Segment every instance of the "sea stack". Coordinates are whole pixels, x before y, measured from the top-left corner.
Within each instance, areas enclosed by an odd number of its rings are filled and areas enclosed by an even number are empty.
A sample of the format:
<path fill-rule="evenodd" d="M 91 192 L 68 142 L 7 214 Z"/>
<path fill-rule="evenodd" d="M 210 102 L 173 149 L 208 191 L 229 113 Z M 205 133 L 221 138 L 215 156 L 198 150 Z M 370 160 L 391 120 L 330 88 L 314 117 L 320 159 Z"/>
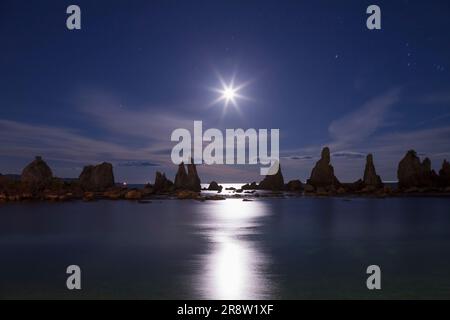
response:
<path fill-rule="evenodd" d="M 259 189 L 264 190 L 280 191 L 284 189 L 284 180 L 281 169 L 281 165 L 279 163 L 275 164 L 278 165 L 278 170 L 275 174 L 271 175 L 267 175 L 259 184 Z"/>
<path fill-rule="evenodd" d="M 113 172 L 113 168 L 112 164 L 105 162 L 101 164 L 97 165 L 93 166 L 94 165 L 85 166 L 82 172 L 79 177 L 79 181 L 81 186 L 84 191 L 104 191 L 109 188 L 114 186 L 115 184 Z"/>
<path fill-rule="evenodd" d="M 180 164 L 179 164 L 177 172 L 175 177 L 174 184 L 176 189 L 182 189 L 185 187 L 187 179 L 187 175 L 185 167 L 183 162 Z"/>
<path fill-rule="evenodd" d="M 315 188 L 337 189 L 341 185 L 339 181 L 335 176 L 333 167 L 330 163 L 331 159 L 330 155 L 330 151 L 328 147 L 324 147 L 322 151 L 320 160 L 316 162 L 316 164 L 312 171 L 310 179 L 308 179 L 307 183 Z"/>
<path fill-rule="evenodd" d="M 52 170 L 50 168 L 46 163 L 40 156 L 36 156 L 34 161 L 27 165 L 23 170 L 21 176 L 21 182 L 33 188 L 43 188 L 50 184 L 52 180 L 53 176 Z"/>
<path fill-rule="evenodd" d="M 212 191 L 216 191 L 221 192 L 223 188 L 223 186 L 219 185 L 216 181 L 212 181 L 209 185 L 207 190 Z"/>
<path fill-rule="evenodd" d="M 201 189 L 201 181 L 198 175 L 195 164 L 192 163 L 187 165 L 188 171 L 187 184 L 188 182 L 188 190 L 197 191 L 198 193 Z"/>
<path fill-rule="evenodd" d="M 169 192 L 173 185 L 172 181 L 168 180 L 165 175 L 165 173 L 162 173 L 158 171 L 159 172 L 156 172 L 154 187 L 154 192 L 158 193 Z"/>
<path fill-rule="evenodd" d="M 179 165 L 177 173 L 175 177 L 175 189 L 182 190 L 186 190 L 198 192 L 201 190 L 201 182 L 197 172 L 195 164 L 187 164 L 188 171 L 187 173 L 183 162 Z"/>
<path fill-rule="evenodd" d="M 405 156 L 400 162 L 398 166 L 397 174 L 398 180 L 398 185 L 399 189 L 405 189 L 417 187 L 433 187 L 436 183 L 438 178 L 435 172 L 431 168 L 431 161 L 427 158 L 421 163 L 419 158 L 414 150 L 409 150 Z"/>
<path fill-rule="evenodd" d="M 384 186 L 381 179 L 379 175 L 377 175 L 375 167 L 373 162 L 373 158 L 372 154 L 368 154 L 366 158 L 366 162 L 363 181 L 365 186 L 378 189 Z"/>

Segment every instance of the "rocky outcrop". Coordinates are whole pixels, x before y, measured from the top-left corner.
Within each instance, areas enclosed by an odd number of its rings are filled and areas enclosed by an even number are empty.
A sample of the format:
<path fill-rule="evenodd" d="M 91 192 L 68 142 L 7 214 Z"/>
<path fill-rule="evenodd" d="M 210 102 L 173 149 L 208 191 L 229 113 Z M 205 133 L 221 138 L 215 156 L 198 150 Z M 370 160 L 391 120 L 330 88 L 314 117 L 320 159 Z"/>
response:
<path fill-rule="evenodd" d="M 285 187 L 286 190 L 292 192 L 301 192 L 303 189 L 303 185 L 300 180 L 292 180 L 287 183 Z"/>
<path fill-rule="evenodd" d="M 450 163 L 446 160 L 445 159 L 439 172 L 439 185 L 444 188 L 449 187 L 450 187 Z"/>
<path fill-rule="evenodd" d="M 209 185 L 207 190 L 212 191 L 217 191 L 221 192 L 223 188 L 223 187 L 216 182 L 217 181 L 212 181 Z"/>
<path fill-rule="evenodd" d="M 284 180 L 281 169 L 281 165 L 278 164 L 278 170 L 275 174 L 271 175 L 267 175 L 259 184 L 259 189 L 264 190 L 266 190 L 279 191 L 284 189 Z"/>
<path fill-rule="evenodd" d="M 244 190 L 257 190 L 258 188 L 258 184 L 256 182 L 252 182 L 252 183 L 243 185 L 241 189 Z"/>
<path fill-rule="evenodd" d="M 330 163 L 331 159 L 330 155 L 330 151 L 328 147 L 324 147 L 322 151 L 320 160 L 316 162 L 316 164 L 312 171 L 310 179 L 308 179 L 307 183 L 315 188 L 325 188 L 329 189 L 333 188 L 337 189 L 340 185 L 340 183 L 334 174 L 334 168 Z"/>
<path fill-rule="evenodd" d="M 192 163 L 187 165 L 188 170 L 188 174 L 187 181 L 188 190 L 197 191 L 197 192 L 201 190 L 201 181 L 198 175 L 195 164 Z"/>
<path fill-rule="evenodd" d="M 435 172 L 431 168 L 431 161 L 427 158 L 421 163 L 419 158 L 414 150 L 410 150 L 400 162 L 398 166 L 397 174 L 398 180 L 398 185 L 399 189 L 418 188 L 429 188 L 435 186 L 437 183 L 438 178 Z"/>
<path fill-rule="evenodd" d="M 416 187 L 420 185 L 421 168 L 421 163 L 419 158 L 414 150 L 410 150 L 399 163 L 397 172 L 398 182 L 398 188 L 403 189 L 412 187 Z"/>
<path fill-rule="evenodd" d="M 21 176 L 21 182 L 33 188 L 33 189 L 40 188 L 44 188 L 50 184 L 51 184 L 53 178 L 53 174 L 51 169 L 41 157 L 37 156 L 34 161 L 27 165 L 23 170 Z"/>
<path fill-rule="evenodd" d="M 153 188 L 154 192 L 157 193 L 163 193 L 168 192 L 172 189 L 173 185 L 172 181 L 168 180 L 165 175 L 165 174 L 160 172 L 156 172 L 155 181 Z"/>
<path fill-rule="evenodd" d="M 197 172 L 195 164 L 188 164 L 187 167 L 188 169 L 187 174 L 184 163 L 180 163 L 177 173 L 175 177 L 175 189 L 180 190 L 188 190 L 198 192 L 201 190 L 201 182 Z"/>
<path fill-rule="evenodd" d="M 381 179 L 379 175 L 377 175 L 373 161 L 373 157 L 372 154 L 368 154 L 366 158 L 366 162 L 363 181 L 365 186 L 374 188 L 378 189 L 383 187 L 383 184 Z"/>
<path fill-rule="evenodd" d="M 104 162 L 104 163 L 94 166 L 85 166 L 82 172 L 79 177 L 79 182 L 81 186 L 84 191 L 104 191 L 109 188 L 115 185 L 113 172 L 113 168 L 112 164 Z"/>
<path fill-rule="evenodd" d="M 180 163 L 182 164 L 179 164 L 177 172 L 175 178 L 174 183 L 174 187 L 177 189 L 184 189 L 184 188 L 187 183 L 187 174 L 184 163 Z"/>

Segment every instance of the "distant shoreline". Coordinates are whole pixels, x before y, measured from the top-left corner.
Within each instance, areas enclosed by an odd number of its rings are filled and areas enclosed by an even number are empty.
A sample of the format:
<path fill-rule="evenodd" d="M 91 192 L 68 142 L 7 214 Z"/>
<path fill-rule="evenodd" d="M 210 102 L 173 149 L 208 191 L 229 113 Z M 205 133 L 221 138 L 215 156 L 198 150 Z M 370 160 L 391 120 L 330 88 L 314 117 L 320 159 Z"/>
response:
<path fill-rule="evenodd" d="M 277 163 L 277 173 L 268 175 L 258 183 L 254 182 L 232 186 L 228 184 L 221 185 L 215 181 L 202 185 L 195 163 L 180 163 L 174 180 L 169 180 L 163 172 L 156 172 L 154 184 L 138 185 L 117 184 L 114 179 L 113 164 L 105 162 L 97 165 L 89 165 L 84 167 L 78 179 L 63 179 L 54 177 L 51 169 L 43 159 L 39 156 L 24 168 L 21 175 L 0 175 L 0 203 L 27 201 L 68 201 L 75 200 L 92 201 L 102 199 L 148 202 L 154 199 L 192 199 L 200 201 L 215 200 L 224 200 L 230 198 L 236 198 L 248 201 L 254 198 L 304 196 L 329 197 L 364 197 L 377 198 L 400 197 L 450 197 L 450 162 L 444 161 L 438 174 L 431 167 L 431 161 L 427 158 L 421 161 L 414 150 L 409 150 L 397 166 L 398 182 L 383 182 L 376 171 L 372 154 L 367 155 L 363 178 L 351 183 L 342 183 L 336 178 L 331 161 L 331 152 L 326 146 L 311 172 L 311 177 L 305 182 L 298 180 L 292 180 L 286 183 L 282 173 L 281 165 Z"/>

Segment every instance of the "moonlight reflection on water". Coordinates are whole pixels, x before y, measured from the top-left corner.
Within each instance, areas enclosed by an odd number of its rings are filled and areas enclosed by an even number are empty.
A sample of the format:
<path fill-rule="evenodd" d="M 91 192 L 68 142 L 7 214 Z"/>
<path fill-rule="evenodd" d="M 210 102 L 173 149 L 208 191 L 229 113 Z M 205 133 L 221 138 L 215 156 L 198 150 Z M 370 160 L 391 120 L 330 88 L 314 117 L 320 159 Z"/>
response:
<path fill-rule="evenodd" d="M 259 234 L 259 229 L 262 224 L 261 219 L 269 215 L 265 204 L 261 202 L 248 202 L 242 205 L 242 200 L 236 199 L 226 199 L 228 200 L 214 202 L 203 211 L 204 222 L 199 225 L 201 235 L 205 237 L 210 244 L 209 252 L 199 257 L 200 272 L 196 276 L 195 283 L 200 285 L 198 289 L 202 297 L 210 299 L 262 299 L 270 297 L 273 285 L 265 275 L 264 271 L 268 266 L 270 262 L 269 258 L 251 237 Z"/>

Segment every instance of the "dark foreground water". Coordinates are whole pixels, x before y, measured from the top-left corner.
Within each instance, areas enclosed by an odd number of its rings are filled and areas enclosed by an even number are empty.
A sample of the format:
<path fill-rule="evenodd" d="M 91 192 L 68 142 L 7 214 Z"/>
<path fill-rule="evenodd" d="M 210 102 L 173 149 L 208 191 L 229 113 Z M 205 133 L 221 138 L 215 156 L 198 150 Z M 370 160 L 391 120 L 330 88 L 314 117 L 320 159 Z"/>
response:
<path fill-rule="evenodd" d="M 122 201 L 55 203 L 5 204 L 0 206 L 0 298 L 66 298 L 237 299 L 270 298 L 281 299 L 320 298 L 450 298 L 450 199 L 427 198 L 388 199 L 295 198 L 280 199 L 263 199 L 247 202 L 236 199 L 206 202 L 166 200 L 144 204 Z M 82 290 L 77 292 L 66 290 L 66 267 L 74 263 L 82 268 Z M 372 264 L 380 265 L 382 272 L 382 291 L 373 292 L 366 289 L 366 267 Z"/>

